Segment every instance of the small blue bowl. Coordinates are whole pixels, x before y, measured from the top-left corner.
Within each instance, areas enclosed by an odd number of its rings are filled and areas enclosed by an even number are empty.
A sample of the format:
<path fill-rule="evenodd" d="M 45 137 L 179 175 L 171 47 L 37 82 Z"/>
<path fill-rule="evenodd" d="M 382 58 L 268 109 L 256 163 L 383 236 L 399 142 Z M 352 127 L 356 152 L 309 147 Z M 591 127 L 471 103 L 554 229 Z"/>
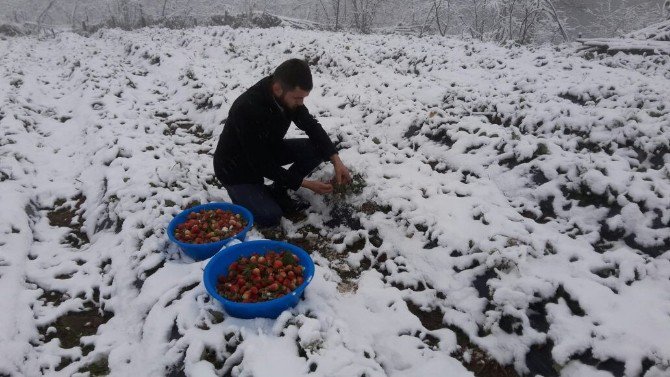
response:
<path fill-rule="evenodd" d="M 203 260 L 209 258 L 215 254 L 232 239 L 236 238 L 243 242 L 247 232 L 253 227 L 253 216 L 250 211 L 243 207 L 234 204 L 222 202 L 215 202 L 196 206 L 183 211 L 174 217 L 168 226 L 167 231 L 169 239 L 180 247 L 183 252 L 195 260 Z M 198 212 L 204 210 L 211 210 L 218 209 L 227 210 L 237 214 L 238 213 L 248 222 L 245 228 L 237 234 L 231 237 L 215 242 L 203 244 L 195 244 L 182 242 L 177 240 L 174 235 L 177 226 L 182 223 L 188 220 L 188 215 L 192 212 Z"/>
<path fill-rule="evenodd" d="M 221 303 L 226 313 L 233 317 L 249 319 L 258 317 L 271 318 L 276 318 L 285 310 L 297 305 L 303 292 L 314 276 L 315 266 L 309 254 L 301 248 L 288 243 L 270 240 L 256 240 L 237 244 L 223 249 L 210 260 L 205 268 L 203 277 L 206 290 L 217 300 Z M 221 296 L 216 289 L 218 277 L 227 274 L 229 265 L 243 256 L 248 257 L 255 253 L 263 256 L 271 249 L 277 252 L 285 250 L 292 252 L 299 258 L 299 263 L 305 268 L 303 272 L 303 283 L 291 292 L 281 297 L 268 301 L 253 303 L 242 303 L 229 300 Z"/>

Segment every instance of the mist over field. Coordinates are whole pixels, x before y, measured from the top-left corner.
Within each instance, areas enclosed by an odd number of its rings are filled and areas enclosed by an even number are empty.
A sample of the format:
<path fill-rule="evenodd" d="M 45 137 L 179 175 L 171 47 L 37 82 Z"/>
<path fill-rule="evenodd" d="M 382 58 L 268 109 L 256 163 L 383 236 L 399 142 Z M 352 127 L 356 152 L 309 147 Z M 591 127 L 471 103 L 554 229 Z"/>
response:
<path fill-rule="evenodd" d="M 148 18 L 158 19 L 166 17 L 183 16 L 194 17 L 205 23 L 213 14 L 239 13 L 254 11 L 313 21 L 343 28 L 362 29 L 356 18 L 370 17 L 371 27 L 379 29 L 396 27 L 400 25 L 413 25 L 429 33 L 438 33 L 436 25 L 435 8 L 440 10 L 442 27 L 446 28 L 446 35 L 468 35 L 469 18 L 478 13 L 481 18 L 491 17 L 482 10 L 488 7 L 498 7 L 506 1 L 498 0 L 312 0 L 305 1 L 291 0 L 270 1 L 244 0 L 214 1 L 210 0 L 43 0 L 1 0 L 0 5 L 0 22 L 36 22 L 40 17 L 43 23 L 59 25 L 80 25 L 82 21 L 92 24 L 103 22 L 113 17 L 118 19 L 141 13 Z M 595 36 L 603 37 L 616 36 L 660 20 L 664 17 L 663 0 L 552 0 L 552 4 L 563 22 L 570 39 Z M 545 0 L 536 3 L 545 5 Z M 544 38 L 540 41 L 546 41 L 551 38 Z M 554 42 L 561 40 L 554 38 Z"/>

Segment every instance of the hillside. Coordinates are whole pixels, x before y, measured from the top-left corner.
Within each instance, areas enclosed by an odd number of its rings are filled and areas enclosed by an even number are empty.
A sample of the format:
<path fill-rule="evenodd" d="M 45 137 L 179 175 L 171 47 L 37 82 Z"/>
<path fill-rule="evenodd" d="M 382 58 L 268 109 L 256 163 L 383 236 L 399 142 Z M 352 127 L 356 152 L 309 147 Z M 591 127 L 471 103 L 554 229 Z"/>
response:
<path fill-rule="evenodd" d="M 0 41 L 0 157 L 0 291 L 7 302 L 0 314 L 0 375 L 55 376 L 85 375 L 140 376 L 477 376 L 537 373 L 546 376 L 664 376 L 670 362 L 670 157 L 670 62 L 667 55 L 651 56 L 576 54 L 574 45 L 547 48 L 505 47 L 434 37 L 368 36 L 285 29 L 250 30 L 221 27 L 178 30 L 101 31 L 89 38 L 67 33 L 46 42 L 23 36 Z M 192 262 L 167 240 L 165 229 L 173 215 L 194 202 L 229 201 L 213 177 L 211 156 L 230 104 L 237 96 L 288 57 L 305 57 L 311 63 L 316 85 L 306 104 L 341 149 L 342 160 L 358 173 L 357 190 L 331 198 L 298 191 L 313 206 L 304 217 L 283 220 L 281 232 L 251 232 L 248 238 L 284 238 L 309 250 L 318 268 L 301 304 L 275 321 L 228 318 L 200 283 L 205 262 Z M 315 177 L 330 178 L 330 165 L 315 173 Z"/>

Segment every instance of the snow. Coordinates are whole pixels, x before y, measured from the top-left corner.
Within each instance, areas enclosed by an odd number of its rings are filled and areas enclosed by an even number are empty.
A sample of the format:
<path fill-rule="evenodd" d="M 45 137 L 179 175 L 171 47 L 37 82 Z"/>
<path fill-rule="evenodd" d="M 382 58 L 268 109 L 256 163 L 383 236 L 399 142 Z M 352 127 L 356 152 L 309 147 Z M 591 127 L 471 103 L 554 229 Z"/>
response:
<path fill-rule="evenodd" d="M 536 346 L 547 345 L 558 376 L 618 375 L 612 364 L 621 365 L 625 376 L 666 376 L 670 362 L 670 331 L 666 325 L 670 311 L 670 109 L 669 62 L 663 57 L 579 55 L 575 45 L 530 48 L 476 43 L 443 38 L 315 32 L 279 28 L 260 30 L 217 27 L 180 30 L 101 31 L 89 38 L 66 33 L 46 42 L 25 36 L 0 40 L 0 129 L 0 291 L 8 304 L 0 313 L 0 375 L 86 375 L 94 363 L 104 360 L 111 376 L 162 376 L 170 372 L 194 376 L 302 376 L 471 376 L 467 367 L 475 346 L 521 373 L 538 373 L 526 360 Z M 285 235 L 320 244 L 311 251 L 317 273 L 298 306 L 274 320 L 230 318 L 207 294 L 201 281 L 205 262 L 192 262 L 168 241 L 164 231 L 173 216 L 192 202 L 229 201 L 226 191 L 214 185 L 211 157 L 229 107 L 237 96 L 288 57 L 310 60 L 316 85 L 306 104 L 341 148 L 342 161 L 366 180 L 362 193 L 334 200 L 298 191 L 313 206 L 304 220 L 281 222 Z M 69 343 L 64 323 L 80 312 L 95 313 L 81 320 L 97 322 Z M 323 166 L 314 176 L 329 179 L 333 167 Z M 468 337 L 471 346 L 458 341 L 456 330 Z M 247 239 L 265 237 L 255 229 Z M 353 210 L 339 217 L 334 208 Z"/>
<path fill-rule="evenodd" d="M 590 39 L 579 39 L 586 46 L 603 48 L 609 51 L 615 52 L 620 51 L 639 51 L 658 54 L 670 54 L 670 42 L 666 40 L 642 40 L 630 38 L 594 38 Z"/>

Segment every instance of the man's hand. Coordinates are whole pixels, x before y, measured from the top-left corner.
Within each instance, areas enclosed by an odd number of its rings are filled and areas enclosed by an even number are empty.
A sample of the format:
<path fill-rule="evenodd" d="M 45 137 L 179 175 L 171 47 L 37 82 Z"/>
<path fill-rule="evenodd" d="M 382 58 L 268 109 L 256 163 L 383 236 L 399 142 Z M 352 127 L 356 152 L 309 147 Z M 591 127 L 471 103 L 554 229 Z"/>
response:
<path fill-rule="evenodd" d="M 330 159 L 333 164 L 334 168 L 334 178 L 335 182 L 339 185 L 346 184 L 350 183 L 352 179 L 350 173 L 348 169 L 342 162 L 338 154 L 334 154 Z"/>
<path fill-rule="evenodd" d="M 333 191 L 333 187 L 331 184 L 313 180 L 304 179 L 301 186 L 302 187 L 309 189 L 314 192 L 321 195 L 330 193 Z"/>

